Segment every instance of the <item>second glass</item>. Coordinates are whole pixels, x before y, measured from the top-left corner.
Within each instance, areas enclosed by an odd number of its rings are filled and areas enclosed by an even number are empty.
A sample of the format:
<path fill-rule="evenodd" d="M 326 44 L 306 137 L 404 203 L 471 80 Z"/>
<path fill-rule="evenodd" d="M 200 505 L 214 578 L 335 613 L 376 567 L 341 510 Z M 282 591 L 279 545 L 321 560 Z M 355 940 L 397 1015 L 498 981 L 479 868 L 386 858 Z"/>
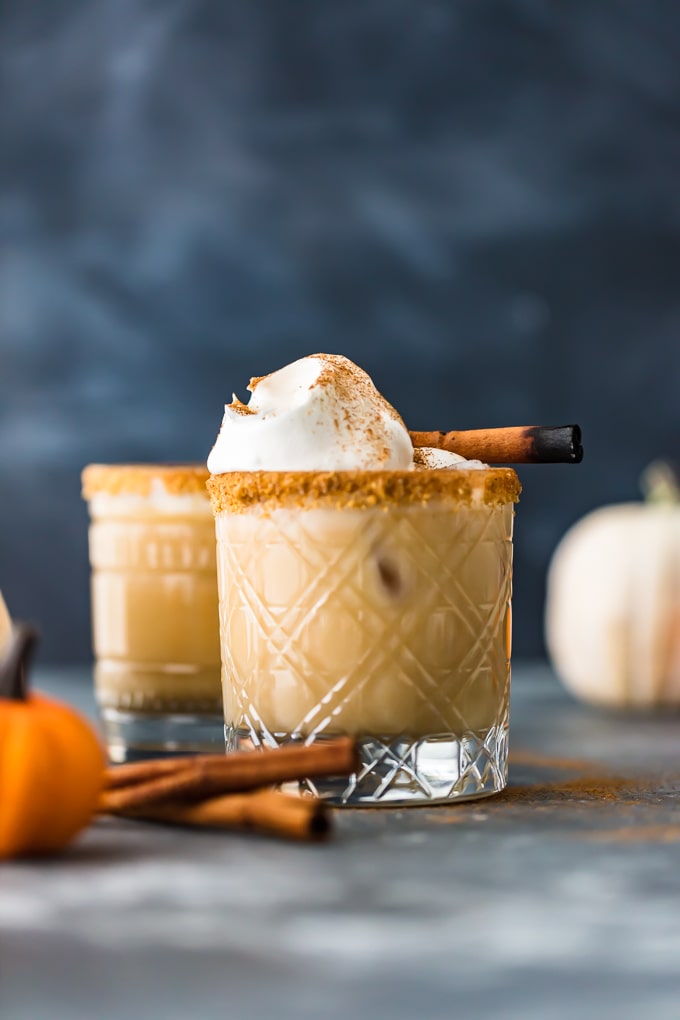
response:
<path fill-rule="evenodd" d="M 83 494 L 89 505 L 91 520 L 89 539 L 92 574 L 92 616 L 95 657 L 95 690 L 111 759 L 116 762 L 165 753 L 223 750 L 223 735 L 214 526 L 206 489 L 207 470 L 198 466 L 152 465 L 91 465 L 83 472 Z"/>
<path fill-rule="evenodd" d="M 423 803 L 484 796 L 501 790 L 507 782 L 507 737 L 509 708 L 513 505 L 521 487 L 511 469 L 433 471 L 302 473 L 253 472 L 216 475 L 209 482 L 216 522 L 224 705 L 228 750 L 274 747 L 291 741 L 312 742 L 350 733 L 358 738 L 362 768 L 350 779 L 307 782 L 306 787 L 337 804 L 354 805 Z"/>

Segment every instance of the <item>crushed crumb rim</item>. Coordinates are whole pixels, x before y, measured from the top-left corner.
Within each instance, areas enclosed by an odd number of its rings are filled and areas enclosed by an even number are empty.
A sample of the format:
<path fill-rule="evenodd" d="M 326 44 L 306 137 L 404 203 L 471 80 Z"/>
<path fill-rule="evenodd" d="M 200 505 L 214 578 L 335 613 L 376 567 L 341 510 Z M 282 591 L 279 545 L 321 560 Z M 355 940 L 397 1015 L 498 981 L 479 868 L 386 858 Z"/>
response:
<path fill-rule="evenodd" d="M 199 464 L 158 464 L 90 464 L 83 469 L 81 478 L 83 499 L 88 500 L 99 494 L 105 493 L 112 496 L 127 495 L 150 496 L 154 482 L 160 481 L 168 495 L 200 494 L 206 496 L 206 482 L 210 476 L 207 468 Z"/>
<path fill-rule="evenodd" d="M 270 511 L 277 508 L 296 508 L 310 509 L 320 507 L 355 509 L 382 508 L 398 505 L 424 505 L 435 501 L 470 506 L 473 502 L 493 506 L 518 502 L 522 484 L 512 468 L 456 469 L 413 470 L 335 471 L 320 472 L 310 471 L 239 471 L 209 476 L 207 486 L 214 514 L 243 513 L 258 510 Z"/>

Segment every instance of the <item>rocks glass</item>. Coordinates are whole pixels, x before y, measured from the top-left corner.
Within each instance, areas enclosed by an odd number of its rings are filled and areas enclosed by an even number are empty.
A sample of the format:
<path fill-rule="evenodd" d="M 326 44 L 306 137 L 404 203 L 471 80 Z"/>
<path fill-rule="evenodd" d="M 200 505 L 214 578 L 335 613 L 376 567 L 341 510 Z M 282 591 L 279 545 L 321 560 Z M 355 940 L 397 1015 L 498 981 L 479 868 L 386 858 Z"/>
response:
<path fill-rule="evenodd" d="M 411 804 L 477 797 L 497 792 L 506 785 L 510 666 L 512 534 L 514 507 L 521 486 L 510 468 L 355 472 L 235 472 L 213 476 L 208 483 L 216 519 L 223 690 L 228 750 L 274 747 L 293 741 L 308 743 L 350 733 L 358 739 L 362 766 L 350 780 L 307 781 L 305 787 L 339 805 Z"/>
<path fill-rule="evenodd" d="M 207 471 L 198 466 L 136 465 L 90 465 L 83 473 L 83 493 L 90 510 L 89 548 L 92 571 L 92 617 L 95 658 L 95 690 L 111 759 L 116 762 L 170 752 L 223 750 L 223 731 L 214 528 L 206 487 Z"/>

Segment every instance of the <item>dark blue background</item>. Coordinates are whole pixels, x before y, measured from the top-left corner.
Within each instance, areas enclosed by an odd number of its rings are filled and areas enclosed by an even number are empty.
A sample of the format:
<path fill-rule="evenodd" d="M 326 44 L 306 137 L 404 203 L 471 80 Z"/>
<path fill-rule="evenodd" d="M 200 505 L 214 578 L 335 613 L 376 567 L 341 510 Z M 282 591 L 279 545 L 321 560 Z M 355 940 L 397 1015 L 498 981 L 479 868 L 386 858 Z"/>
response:
<path fill-rule="evenodd" d="M 545 570 L 552 550 L 569 523 L 599 503 L 637 497 L 637 477 L 648 459 L 680 454 L 680 4 L 675 0 L 451 0 L 213 0 L 33 0 L 11 0 L 0 7 L 0 583 L 14 613 L 42 621 L 45 658 L 75 659 L 89 656 L 86 514 L 79 497 L 79 470 L 86 461 L 205 459 L 233 388 L 244 398 L 247 379 L 312 351 L 343 352 L 364 366 L 413 428 L 582 422 L 587 456 L 581 467 L 526 468 L 516 531 L 515 652 L 540 654 Z"/>

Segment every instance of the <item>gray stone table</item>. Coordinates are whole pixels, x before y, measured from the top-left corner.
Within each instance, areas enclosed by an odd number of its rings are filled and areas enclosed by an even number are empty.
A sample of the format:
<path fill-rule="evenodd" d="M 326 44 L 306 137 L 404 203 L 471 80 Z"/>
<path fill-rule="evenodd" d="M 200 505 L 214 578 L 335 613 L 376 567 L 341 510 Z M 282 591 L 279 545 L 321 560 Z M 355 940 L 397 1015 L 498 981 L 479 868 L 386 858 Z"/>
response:
<path fill-rule="evenodd" d="M 47 863 L 16 863 L 0 866 L 0 1017 L 4 1020 L 262 1018 L 488 1018 L 510 1019 L 680 1017 L 680 718 L 624 718 L 589 710 L 570 701 L 545 667 L 516 667 L 513 684 L 511 788 L 500 797 L 450 808 L 339 812 L 334 840 L 322 846 L 301 846 L 233 834 L 179 830 L 116 820 L 100 820 L 65 856 Z M 92 712 L 88 676 L 76 670 L 39 674 L 42 686 Z"/>

